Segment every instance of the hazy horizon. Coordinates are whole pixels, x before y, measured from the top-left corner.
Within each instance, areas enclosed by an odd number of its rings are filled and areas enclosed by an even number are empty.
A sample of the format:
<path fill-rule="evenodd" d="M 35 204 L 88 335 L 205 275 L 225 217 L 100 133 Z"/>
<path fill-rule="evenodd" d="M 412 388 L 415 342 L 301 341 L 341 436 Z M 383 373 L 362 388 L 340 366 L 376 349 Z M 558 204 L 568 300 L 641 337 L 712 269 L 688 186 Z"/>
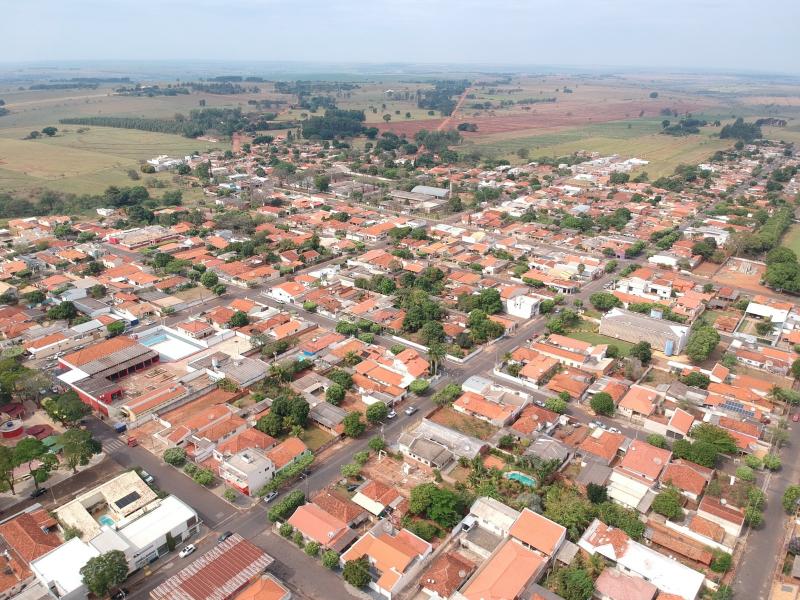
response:
<path fill-rule="evenodd" d="M 796 36 L 794 24 L 800 20 L 800 2 L 766 0 L 757 6 L 743 0 L 706 0 L 690 1 L 576 0 L 567 4 L 554 0 L 458 0 L 341 0 L 337 3 L 303 0 L 173 0 L 150 6 L 129 0 L 40 0 L 6 5 L 0 31 L 0 62 L 7 65 L 76 62 L 254 62 L 329 65 L 369 65 L 404 64 L 491 67 L 563 66 L 570 68 L 713 71 L 737 73 L 800 74 L 800 36 Z"/>

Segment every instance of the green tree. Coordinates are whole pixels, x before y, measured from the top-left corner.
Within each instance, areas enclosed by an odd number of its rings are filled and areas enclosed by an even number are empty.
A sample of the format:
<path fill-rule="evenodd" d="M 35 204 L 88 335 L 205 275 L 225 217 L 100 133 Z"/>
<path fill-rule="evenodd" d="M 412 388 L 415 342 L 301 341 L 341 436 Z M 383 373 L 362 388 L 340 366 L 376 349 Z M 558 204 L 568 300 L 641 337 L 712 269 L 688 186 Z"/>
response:
<path fill-rule="evenodd" d="M 646 437 L 646 442 L 651 445 L 658 448 L 667 449 L 668 445 L 666 438 L 662 435 L 658 434 L 651 434 Z"/>
<path fill-rule="evenodd" d="M 600 504 L 607 501 L 607 490 L 606 486 L 601 485 L 590 482 L 587 486 L 587 496 L 592 504 Z"/>
<path fill-rule="evenodd" d="M 611 309 L 622 305 L 621 301 L 616 296 L 611 293 L 605 292 L 598 292 L 592 294 L 589 299 L 590 302 L 594 308 L 603 312 L 606 312 Z"/>
<path fill-rule="evenodd" d="M 183 465 L 186 461 L 186 452 L 184 448 L 176 447 L 166 449 L 162 456 L 163 460 L 168 464 L 175 466 L 179 466 Z"/>
<path fill-rule="evenodd" d="M 338 406 L 344 400 L 345 396 L 345 391 L 341 385 L 337 383 L 333 383 L 326 391 L 326 401 L 336 406 Z"/>
<path fill-rule="evenodd" d="M 707 325 L 700 325 L 693 328 L 691 333 L 685 350 L 688 357 L 695 363 L 703 361 L 707 359 L 717 346 L 720 340 L 720 335 L 713 326 Z"/>
<path fill-rule="evenodd" d="M 32 437 L 28 437 L 18 442 L 14 449 L 15 462 L 18 464 L 27 464 L 31 476 L 34 482 L 35 487 L 38 491 L 40 479 L 46 478 L 47 473 L 58 465 L 58 460 L 55 455 L 49 453 L 49 449 L 42 441 Z M 34 469 L 33 464 L 38 461 L 41 465 Z"/>
<path fill-rule="evenodd" d="M 791 368 L 791 372 L 792 376 L 796 379 L 800 379 L 800 358 L 798 358 L 792 363 Z"/>
<path fill-rule="evenodd" d="M 117 550 L 113 550 L 92 558 L 80 569 L 82 581 L 95 596 L 102 597 L 124 582 L 128 574 L 128 564 L 124 552 Z"/>
<path fill-rule="evenodd" d="M 654 499 L 651 507 L 655 512 L 664 516 L 673 521 L 680 520 L 683 516 L 683 512 L 680 493 L 673 487 L 669 487 L 657 495 Z"/>
<path fill-rule="evenodd" d="M 647 365 L 651 361 L 652 355 L 652 349 L 649 342 L 642 341 L 632 346 L 628 355 L 639 359 L 643 365 Z"/>
<path fill-rule="evenodd" d="M 345 436 L 354 438 L 359 437 L 364 431 L 366 427 L 365 423 L 361 419 L 361 413 L 354 411 L 349 413 L 344 418 L 342 422 Z"/>
<path fill-rule="evenodd" d="M 212 289 L 219 284 L 219 279 L 217 274 L 212 271 L 207 270 L 203 274 L 200 279 L 201 284 L 208 289 Z"/>
<path fill-rule="evenodd" d="M 361 466 L 355 463 L 346 463 L 340 467 L 340 472 L 343 477 L 348 478 L 354 478 L 359 476 L 361 472 Z"/>
<path fill-rule="evenodd" d="M 556 592 L 565 600 L 586 600 L 592 597 L 594 590 L 594 583 L 587 570 L 583 568 L 582 561 L 576 560 L 573 565 L 557 570 L 554 574 Z"/>
<path fill-rule="evenodd" d="M 124 322 L 117 320 L 119 321 L 114 321 L 110 323 L 106 327 L 108 332 L 111 337 L 114 337 L 123 333 L 125 329 L 125 325 Z"/>
<path fill-rule="evenodd" d="M 362 588 L 368 585 L 371 581 L 370 564 L 366 556 L 347 561 L 344 566 L 342 575 L 346 582 L 357 588 Z M 384 115 L 385 118 L 390 115 Z"/>
<path fill-rule="evenodd" d="M 19 464 L 12 448 L 5 446 L 0 446 L 0 481 L 6 485 L 7 485 L 13 495 L 15 495 L 14 478 L 14 470 Z"/>
<path fill-rule="evenodd" d="M 428 389 L 430 385 L 428 381 L 424 379 L 414 379 L 409 386 L 409 390 L 413 393 L 417 395 L 423 395 Z"/>
<path fill-rule="evenodd" d="M 798 501 L 800 501 L 800 485 L 791 485 L 786 488 L 782 498 L 782 504 L 786 512 L 790 514 L 794 514 L 798 507 Z"/>
<path fill-rule="evenodd" d="M 567 402 L 558 397 L 554 398 L 548 398 L 545 402 L 545 407 L 549 410 L 558 414 L 564 414 L 567 410 Z"/>
<path fill-rule="evenodd" d="M 382 437 L 378 436 L 374 436 L 368 441 L 368 446 L 372 451 L 377 453 L 382 450 L 386 448 L 386 442 Z"/>
<path fill-rule="evenodd" d="M 367 407 L 366 413 L 366 417 L 369 422 L 373 424 L 383 421 L 387 417 L 389 410 L 385 403 L 381 402 L 376 402 Z"/>
<path fill-rule="evenodd" d="M 592 410 L 599 415 L 610 416 L 614 414 L 615 410 L 615 405 L 612 397 L 607 392 L 598 392 L 591 397 L 590 404 Z"/>
<path fill-rule="evenodd" d="M 87 464 L 92 455 L 100 451 L 100 444 L 94 439 L 89 431 L 81 429 L 69 429 L 59 436 L 59 443 L 63 446 L 62 455 L 67 466 L 73 470 L 73 474 L 77 472 L 77 466 Z"/>
<path fill-rule="evenodd" d="M 72 302 L 68 301 L 64 301 L 47 311 L 47 318 L 53 320 L 73 320 L 77 315 L 77 310 Z"/>
<path fill-rule="evenodd" d="M 732 556 L 725 552 L 715 549 L 713 553 L 714 557 L 710 565 L 711 570 L 717 573 L 726 573 L 732 568 Z"/>
<path fill-rule="evenodd" d="M 338 566 L 339 562 L 339 554 L 332 550 L 328 550 L 323 553 L 321 560 L 323 566 L 329 569 L 334 569 Z"/>
<path fill-rule="evenodd" d="M 53 398 L 47 398 L 42 402 L 42 406 L 47 414 L 53 419 L 67 426 L 74 426 L 91 412 L 90 407 L 81 401 L 78 395 L 74 391 L 70 391 Z"/>
<path fill-rule="evenodd" d="M 692 428 L 690 435 L 697 442 L 704 442 L 713 445 L 718 452 L 732 454 L 738 452 L 738 446 L 736 441 L 728 431 L 718 426 L 708 423 L 700 423 Z"/>
<path fill-rule="evenodd" d="M 228 327 L 233 328 L 238 328 L 247 326 L 249 323 L 249 317 L 245 312 L 241 311 L 236 311 L 231 317 L 227 323 Z"/>
<path fill-rule="evenodd" d="M 342 388 L 346 390 L 351 388 L 353 384 L 352 376 L 346 371 L 342 369 L 335 369 L 326 376 L 331 380 L 342 387 Z"/>

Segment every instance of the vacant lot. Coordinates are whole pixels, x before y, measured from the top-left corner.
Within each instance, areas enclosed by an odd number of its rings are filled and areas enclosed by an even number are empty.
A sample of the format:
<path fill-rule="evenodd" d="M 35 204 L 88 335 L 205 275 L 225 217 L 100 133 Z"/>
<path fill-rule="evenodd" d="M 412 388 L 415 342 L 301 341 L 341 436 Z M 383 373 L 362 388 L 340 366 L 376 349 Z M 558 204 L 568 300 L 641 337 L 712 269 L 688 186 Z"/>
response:
<path fill-rule="evenodd" d="M 731 286 L 740 288 L 760 294 L 772 294 L 773 292 L 760 284 L 761 278 L 766 269 L 766 265 L 737 258 L 730 258 L 717 272 L 712 279 L 716 284 Z"/>
<path fill-rule="evenodd" d="M 483 440 L 488 440 L 498 429 L 489 423 L 469 416 L 456 411 L 450 407 L 446 407 L 439 410 L 430 417 L 432 421 L 459 431 L 464 434 Z"/>
<path fill-rule="evenodd" d="M 600 334 L 592 331 L 573 331 L 566 334 L 569 337 L 597 345 L 607 344 L 616 346 L 619 350 L 621 355 L 626 356 L 633 345 L 631 343 L 606 336 Z"/>

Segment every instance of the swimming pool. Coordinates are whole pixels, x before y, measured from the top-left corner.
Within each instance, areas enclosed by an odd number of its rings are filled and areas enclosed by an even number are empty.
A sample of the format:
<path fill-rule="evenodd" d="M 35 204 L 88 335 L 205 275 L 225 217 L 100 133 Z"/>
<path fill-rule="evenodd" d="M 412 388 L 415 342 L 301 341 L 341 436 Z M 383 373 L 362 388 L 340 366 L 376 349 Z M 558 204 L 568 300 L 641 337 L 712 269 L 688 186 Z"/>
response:
<path fill-rule="evenodd" d="M 102 516 L 98 518 L 99 524 L 107 526 L 112 527 L 116 524 L 115 523 L 114 519 L 107 515 L 102 515 Z"/>
<path fill-rule="evenodd" d="M 525 474 L 518 471 L 512 471 L 504 474 L 504 476 L 508 479 L 516 481 L 526 486 L 531 487 L 536 487 L 536 480 L 529 476 Z"/>
<path fill-rule="evenodd" d="M 187 340 L 162 332 L 141 338 L 138 342 L 158 352 L 162 360 L 175 361 L 182 359 L 203 349 L 201 346 L 193 344 Z"/>

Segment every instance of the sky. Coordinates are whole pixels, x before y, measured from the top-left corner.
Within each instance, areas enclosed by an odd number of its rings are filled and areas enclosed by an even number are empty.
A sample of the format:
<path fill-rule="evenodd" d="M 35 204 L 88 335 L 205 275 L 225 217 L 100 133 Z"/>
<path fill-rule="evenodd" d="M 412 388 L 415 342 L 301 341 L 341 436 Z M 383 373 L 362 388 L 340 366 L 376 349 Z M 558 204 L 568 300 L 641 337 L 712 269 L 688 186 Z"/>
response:
<path fill-rule="evenodd" d="M 405 63 L 594 66 L 763 72 L 800 74 L 799 0 L 489 0 L 161 0 L 155 3 L 138 0 L 5 0 L 0 25 L 0 63 L 100 60 L 164 61 L 199 60 L 297 61 L 327 63 Z"/>

